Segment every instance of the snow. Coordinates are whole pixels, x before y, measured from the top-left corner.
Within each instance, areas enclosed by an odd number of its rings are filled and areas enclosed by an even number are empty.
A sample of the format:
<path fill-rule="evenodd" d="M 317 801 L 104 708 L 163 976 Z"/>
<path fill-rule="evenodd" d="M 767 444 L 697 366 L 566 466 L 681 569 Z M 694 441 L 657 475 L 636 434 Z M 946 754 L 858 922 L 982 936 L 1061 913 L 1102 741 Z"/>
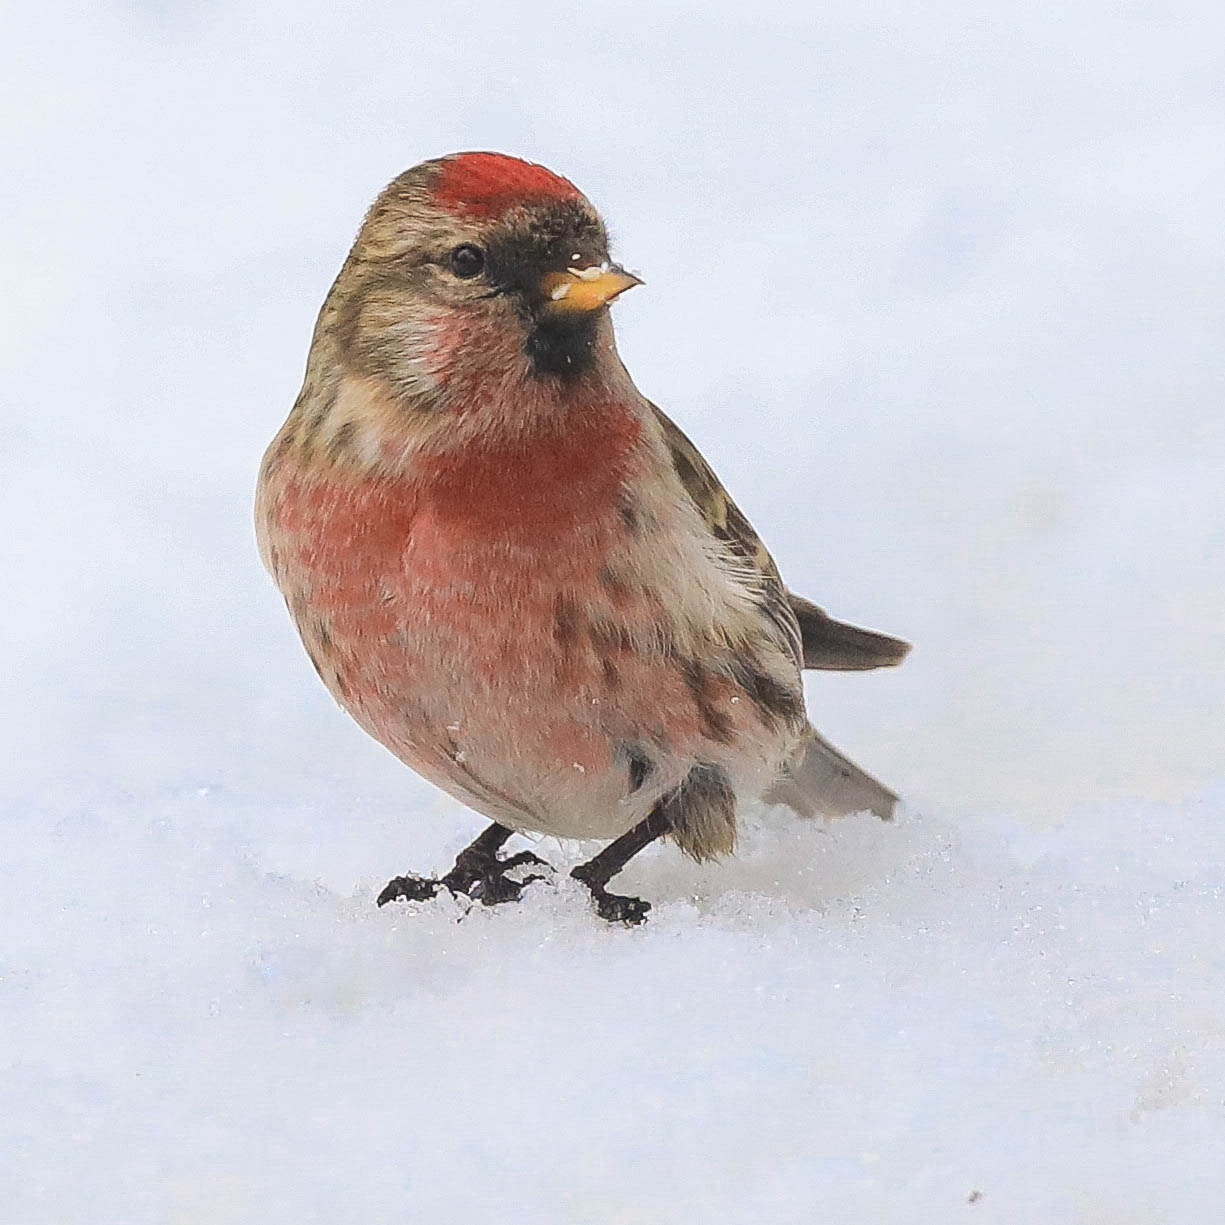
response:
<path fill-rule="evenodd" d="M 10 311 L 1 333 L 6 431 L 0 454 L 0 637 L 8 646 L 0 712 L 0 1204 L 17 1225 L 500 1219 L 507 1222 L 1174 1222 L 1213 1220 L 1225 1189 L 1225 841 L 1225 519 L 1224 310 L 1225 86 L 1218 64 L 1225 14 L 1212 4 L 977 8 L 948 0 L 829 12 L 776 2 L 744 11 L 677 4 L 353 6 L 221 3 L 29 6 L 8 15 L 0 79 Z M 317 683 L 255 554 L 249 504 L 258 458 L 295 396 L 314 315 L 367 203 L 390 176 L 421 158 L 467 147 L 515 151 L 573 178 L 608 215 L 618 258 L 647 281 L 614 309 L 633 376 L 699 443 L 799 589 L 840 615 L 913 639 L 916 651 L 896 673 L 810 678 L 809 702 L 823 731 L 908 797 L 903 820 L 811 823 L 755 813 L 740 857 L 705 869 L 656 848 L 621 878 L 656 904 L 643 930 L 603 929 L 563 874 L 589 847 L 538 843 L 561 875 L 500 910 L 373 906 L 391 874 L 444 868 L 481 822 L 407 772 L 343 718 Z"/>
<path fill-rule="evenodd" d="M 139 795 L 73 789 L 36 812 L 6 812 L 4 858 L 13 878 L 4 977 L 11 1089 L 23 1105 L 0 1121 L 3 1147 L 16 1158 L 4 1196 L 11 1221 L 346 1221 L 495 1219 L 517 1222 L 813 1221 L 1175 1221 L 1210 1218 L 1224 1191 L 1225 916 L 1219 849 L 1225 793 L 1175 811 L 1125 805 L 1088 811 L 1051 833 L 999 818 L 954 824 L 917 815 L 893 828 L 865 815 L 829 829 L 776 816 L 752 829 L 744 855 L 714 872 L 659 851 L 625 873 L 657 903 L 644 929 L 604 928 L 589 916 L 578 887 L 533 885 L 520 906 L 466 909 L 455 902 L 377 910 L 378 874 L 341 888 L 313 881 L 280 842 L 302 823 L 319 832 L 321 858 L 402 841 L 399 813 L 371 813 L 337 828 L 348 797 L 333 793 L 307 810 L 206 787 Z M 559 865 L 576 862 L 578 849 L 539 845 Z M 459 828 L 436 848 L 439 863 L 462 844 Z"/>

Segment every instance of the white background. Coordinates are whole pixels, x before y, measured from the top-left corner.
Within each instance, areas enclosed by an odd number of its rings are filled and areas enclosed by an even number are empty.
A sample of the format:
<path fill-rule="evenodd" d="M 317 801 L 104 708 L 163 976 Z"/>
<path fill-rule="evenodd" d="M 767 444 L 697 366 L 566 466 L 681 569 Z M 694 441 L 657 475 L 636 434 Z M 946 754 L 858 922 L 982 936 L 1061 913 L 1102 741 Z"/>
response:
<path fill-rule="evenodd" d="M 283 3 L 24 6 L 7 14 L 0 88 L 6 273 L 0 523 L 5 911 L 0 937 L 0 1047 L 10 1053 L 0 1137 L 20 1158 L 2 1191 L 20 1222 L 433 1220 L 496 1212 L 506 1221 L 1173 1221 L 1221 1200 L 1225 1114 L 1220 821 L 1225 818 L 1225 14 L 1218 4 L 753 6 L 664 3 L 315 6 Z M 314 315 L 369 201 L 389 177 L 423 157 L 487 147 L 540 160 L 575 181 L 607 215 L 619 257 L 648 282 L 615 307 L 622 353 L 637 381 L 701 446 L 798 589 L 841 615 L 914 640 L 914 655 L 894 674 L 810 677 L 809 706 L 821 730 L 907 795 L 913 815 L 897 827 L 756 817 L 740 861 L 697 871 L 663 848 L 626 874 L 658 907 L 643 932 L 602 931 L 566 886 L 499 913 L 375 911 L 370 897 L 390 874 L 440 868 L 481 824 L 364 738 L 322 691 L 255 556 L 249 508 L 257 461 L 295 397 Z M 584 848 L 537 847 L 564 866 Z"/>

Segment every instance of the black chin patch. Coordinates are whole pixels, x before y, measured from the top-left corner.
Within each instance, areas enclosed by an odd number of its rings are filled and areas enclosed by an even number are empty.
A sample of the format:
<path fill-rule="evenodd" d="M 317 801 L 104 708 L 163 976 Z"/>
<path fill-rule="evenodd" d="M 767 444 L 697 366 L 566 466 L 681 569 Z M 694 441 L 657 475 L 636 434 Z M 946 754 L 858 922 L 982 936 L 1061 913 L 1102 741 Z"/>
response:
<path fill-rule="evenodd" d="M 528 335 L 525 346 L 526 353 L 533 365 L 535 373 L 572 377 L 580 375 L 590 368 L 595 359 L 596 321 L 594 314 L 559 322 L 537 322 Z"/>

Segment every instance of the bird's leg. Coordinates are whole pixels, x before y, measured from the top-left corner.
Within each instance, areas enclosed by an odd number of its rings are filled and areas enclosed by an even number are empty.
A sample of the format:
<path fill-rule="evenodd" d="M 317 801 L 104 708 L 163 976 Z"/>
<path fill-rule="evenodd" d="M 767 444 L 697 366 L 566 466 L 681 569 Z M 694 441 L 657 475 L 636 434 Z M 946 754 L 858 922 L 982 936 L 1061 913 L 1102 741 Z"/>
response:
<path fill-rule="evenodd" d="M 487 905 L 516 900 L 527 884 L 544 878 L 539 874 L 531 874 L 519 882 L 506 877 L 507 871 L 529 864 L 547 867 L 546 862 L 527 850 L 506 858 L 500 858 L 497 853 L 514 831 L 495 822 L 459 854 L 452 869 L 439 880 L 410 875 L 393 878 L 378 896 L 377 903 L 380 907 L 393 900 L 421 901 L 434 897 L 440 887 L 445 887 L 453 893 L 462 893 Z"/>
<path fill-rule="evenodd" d="M 660 801 L 644 820 L 610 844 L 589 861 L 574 868 L 570 874 L 590 890 L 597 913 L 606 920 L 637 924 L 645 919 L 650 903 L 642 899 L 610 893 L 606 888 L 607 882 L 622 869 L 633 856 L 670 829 L 666 801 Z"/>

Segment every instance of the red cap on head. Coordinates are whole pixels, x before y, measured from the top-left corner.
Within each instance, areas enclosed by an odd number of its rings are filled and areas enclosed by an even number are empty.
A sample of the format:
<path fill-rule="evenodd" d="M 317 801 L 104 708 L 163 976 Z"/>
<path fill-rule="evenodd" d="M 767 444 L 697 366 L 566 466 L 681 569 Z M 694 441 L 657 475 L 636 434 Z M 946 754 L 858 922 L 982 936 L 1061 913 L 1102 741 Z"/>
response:
<path fill-rule="evenodd" d="M 442 159 L 440 173 L 434 185 L 434 199 L 444 207 L 466 216 L 491 216 L 521 202 L 549 199 L 581 199 L 581 193 L 570 181 L 539 165 L 506 155 L 489 152 L 467 152 Z"/>

